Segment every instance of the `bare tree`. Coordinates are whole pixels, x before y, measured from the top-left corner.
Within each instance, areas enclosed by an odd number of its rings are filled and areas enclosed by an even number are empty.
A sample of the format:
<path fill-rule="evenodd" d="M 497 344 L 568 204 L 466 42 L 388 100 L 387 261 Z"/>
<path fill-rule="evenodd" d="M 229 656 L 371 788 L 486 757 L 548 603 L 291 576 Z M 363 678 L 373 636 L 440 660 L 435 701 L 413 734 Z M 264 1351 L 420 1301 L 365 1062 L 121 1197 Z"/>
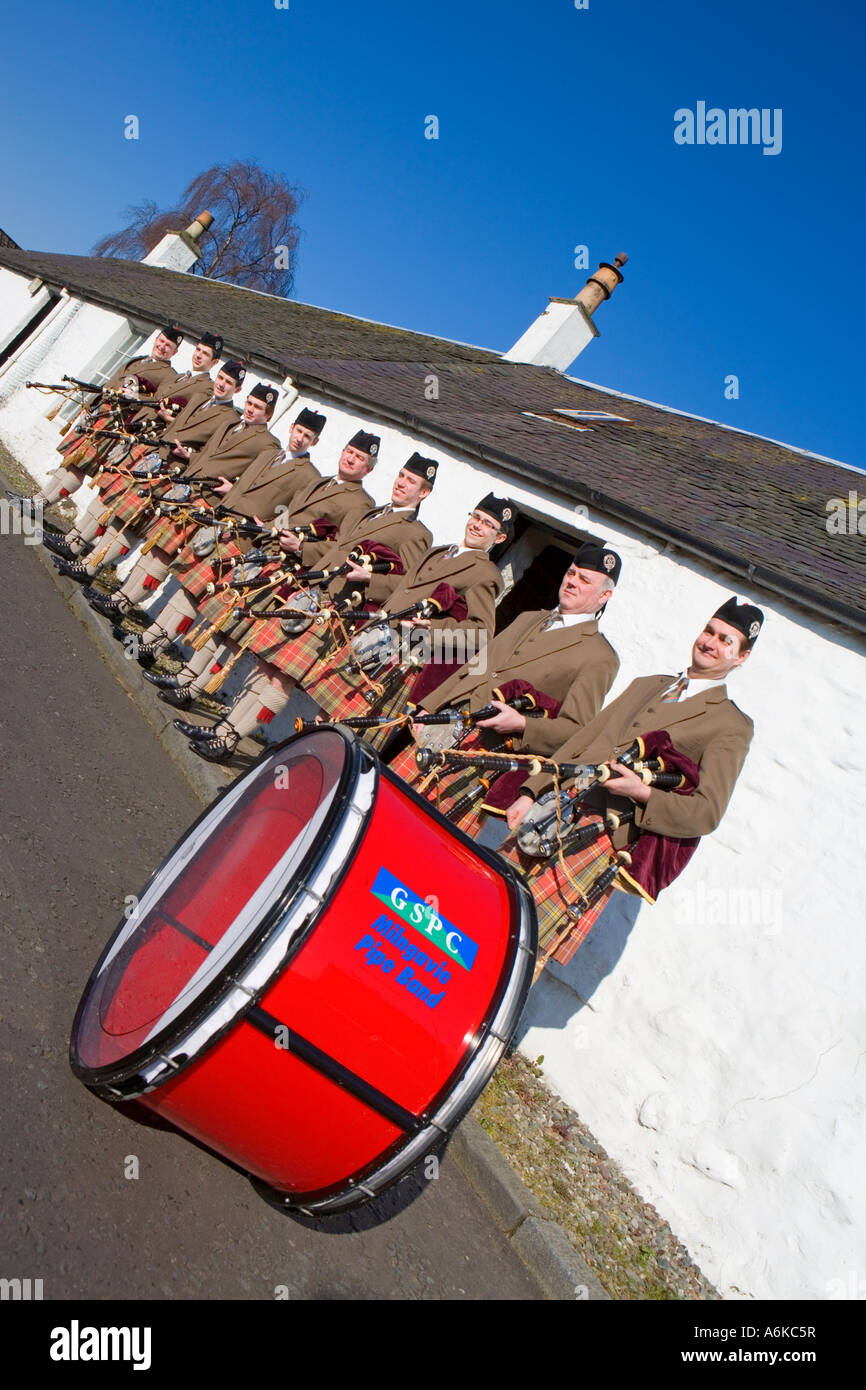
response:
<path fill-rule="evenodd" d="M 193 272 L 285 297 L 293 290 L 300 233 L 294 217 L 307 194 L 278 175 L 269 173 L 252 162 L 235 161 L 229 165 L 214 165 L 192 180 L 174 209 L 161 211 L 152 200 L 126 208 L 127 226 L 99 241 L 93 248 L 94 256 L 141 260 L 169 230 L 181 230 L 206 208 L 214 215 L 213 226 L 200 240 L 202 255 Z"/>

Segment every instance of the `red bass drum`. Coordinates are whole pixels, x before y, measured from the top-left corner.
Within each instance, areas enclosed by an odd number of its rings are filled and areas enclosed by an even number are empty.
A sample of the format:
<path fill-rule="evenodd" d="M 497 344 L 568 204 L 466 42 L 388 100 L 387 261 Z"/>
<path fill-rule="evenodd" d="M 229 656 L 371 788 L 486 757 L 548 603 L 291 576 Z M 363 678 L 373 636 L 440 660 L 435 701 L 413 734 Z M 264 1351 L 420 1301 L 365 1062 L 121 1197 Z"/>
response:
<path fill-rule="evenodd" d="M 295 737 L 265 754 L 207 809 L 148 882 L 133 914 L 117 930 L 89 981 L 74 1021 L 70 1052 L 73 1070 L 94 1093 L 116 1102 L 135 1099 L 241 1167 L 281 1206 L 309 1213 L 343 1211 L 374 1196 L 407 1173 L 452 1131 L 479 1095 L 514 1035 L 532 979 L 536 942 L 535 911 L 524 881 L 506 862 L 478 847 L 381 766 L 375 754 L 346 730 L 332 726 Z"/>

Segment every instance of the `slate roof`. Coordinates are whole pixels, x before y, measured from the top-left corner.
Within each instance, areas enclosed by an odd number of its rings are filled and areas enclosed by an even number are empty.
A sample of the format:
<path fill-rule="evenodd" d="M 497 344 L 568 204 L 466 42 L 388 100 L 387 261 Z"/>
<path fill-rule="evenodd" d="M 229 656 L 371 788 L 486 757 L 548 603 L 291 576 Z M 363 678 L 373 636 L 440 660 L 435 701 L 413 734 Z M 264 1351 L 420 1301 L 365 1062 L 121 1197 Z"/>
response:
<path fill-rule="evenodd" d="M 856 630 L 866 631 L 866 576 L 862 537 L 827 533 L 827 500 L 856 491 L 862 475 L 792 448 L 569 379 L 552 369 L 502 361 L 500 354 L 191 276 L 125 261 L 1 249 L 0 264 L 153 323 L 172 319 L 190 333 L 217 327 L 230 349 L 279 379 L 289 373 L 300 387 L 341 398 L 500 470 L 503 492 L 510 478 L 539 485 L 732 571 L 732 588 L 765 587 Z M 627 417 L 630 423 L 605 422 L 583 432 L 534 416 L 562 409 L 606 411 Z M 424 399 L 425 376 L 438 377 L 438 401 Z"/>

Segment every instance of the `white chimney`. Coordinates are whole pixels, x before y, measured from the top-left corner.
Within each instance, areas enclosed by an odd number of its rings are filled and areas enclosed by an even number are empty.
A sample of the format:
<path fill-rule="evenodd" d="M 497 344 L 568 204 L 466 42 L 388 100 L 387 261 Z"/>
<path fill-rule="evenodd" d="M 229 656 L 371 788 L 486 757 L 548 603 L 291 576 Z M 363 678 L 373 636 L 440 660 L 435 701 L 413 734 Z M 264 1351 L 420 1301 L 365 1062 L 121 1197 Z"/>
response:
<path fill-rule="evenodd" d="M 189 271 L 202 254 L 198 244 L 200 238 L 212 225 L 214 216 L 208 211 L 202 211 L 184 232 L 169 232 L 160 241 L 143 259 L 144 264 L 165 268 L 181 272 Z"/>
<path fill-rule="evenodd" d="M 563 373 L 591 340 L 599 334 L 592 317 L 599 303 L 608 298 L 623 278 L 619 268 L 627 262 L 627 255 L 619 252 L 613 264 L 603 262 L 574 299 L 551 297 L 548 306 L 509 351 L 503 355 L 503 360 L 553 367 Z"/>

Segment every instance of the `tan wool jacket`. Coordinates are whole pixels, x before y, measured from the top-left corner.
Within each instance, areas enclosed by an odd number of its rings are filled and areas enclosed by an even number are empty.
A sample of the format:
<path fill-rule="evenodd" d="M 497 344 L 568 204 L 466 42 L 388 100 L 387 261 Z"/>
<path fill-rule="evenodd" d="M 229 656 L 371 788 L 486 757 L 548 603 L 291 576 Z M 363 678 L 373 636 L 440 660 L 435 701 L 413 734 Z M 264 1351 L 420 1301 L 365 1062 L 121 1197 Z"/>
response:
<path fill-rule="evenodd" d="M 485 629 L 489 637 L 495 628 L 495 602 L 504 587 L 502 575 L 485 550 L 465 550 L 454 556 L 449 555 L 449 547 L 438 547 L 428 552 L 400 581 L 384 606 L 390 612 L 396 612 L 431 595 L 438 584 L 447 582 L 467 601 L 467 618 L 459 622 L 448 617 L 430 619 L 430 629 Z"/>
<path fill-rule="evenodd" d="M 222 499 L 222 504 L 251 517 L 258 516 L 264 521 L 274 519 L 278 511 L 290 511 L 292 502 L 305 478 L 309 478 L 310 474 L 318 475 L 308 457 L 278 460 L 282 450 L 274 450 L 269 446 L 262 449 L 241 475 L 237 483 Z M 261 428 L 269 441 L 275 440 L 263 427 L 248 427 Z"/>
<path fill-rule="evenodd" d="M 105 384 L 103 390 L 121 391 L 125 380 L 130 376 L 138 376 L 155 386 L 157 398 L 170 393 L 170 389 L 180 376 L 169 362 L 151 357 L 139 357 L 131 359 L 117 370 Z"/>
<path fill-rule="evenodd" d="M 213 435 L 227 426 L 231 428 L 239 422 L 239 412 L 231 402 L 215 402 L 212 396 L 206 400 L 186 406 L 165 430 L 165 442 L 159 446 L 158 452 L 164 457 L 168 457 L 172 444 L 176 438 L 186 447 L 193 451 L 193 457 L 187 462 L 187 470 L 192 474 L 196 463 L 196 450 L 199 455 Z M 199 470 L 199 476 L 205 475 L 203 470 Z"/>
<path fill-rule="evenodd" d="M 646 805 L 636 807 L 634 830 L 624 825 L 613 838 L 618 849 L 640 829 L 683 838 L 710 834 L 720 823 L 747 755 L 754 729 L 751 719 L 729 699 L 725 683 L 675 702 L 662 702 L 659 697 L 677 678 L 669 674 L 637 678 L 626 690 L 557 750 L 555 760 L 601 763 L 624 751 L 638 736 L 654 730 L 667 730 L 675 747 L 700 765 L 700 787 L 689 796 L 659 789 L 653 790 Z M 629 800 L 611 795 L 598 788 L 591 794 L 593 810 L 609 806 L 614 810 L 633 805 Z M 554 785 L 548 773 L 529 780 L 525 789 L 536 796 Z"/>
<path fill-rule="evenodd" d="M 177 398 L 186 401 L 184 406 L 174 422 L 166 424 L 154 409 L 148 406 L 142 408 L 134 415 L 133 420 L 154 420 L 168 432 L 176 427 L 176 421 L 185 410 L 203 403 L 213 396 L 213 380 L 208 372 L 186 372 L 176 376 L 176 380 L 165 387 L 160 386 L 157 392 L 157 399 L 162 400 Z"/>
<path fill-rule="evenodd" d="M 374 501 L 366 491 L 361 481 L 340 482 L 336 477 L 323 477 L 317 473 L 309 485 L 299 490 L 294 496 L 289 516 L 289 527 L 310 525 L 319 520 L 324 520 L 339 527 L 345 522 L 351 522 L 374 507 Z M 304 542 L 301 552 L 303 563 L 306 568 L 320 568 L 315 559 L 332 543 Z"/>
<path fill-rule="evenodd" d="M 597 715 L 619 669 L 619 658 L 593 619 L 566 626 L 559 624 L 545 632 L 544 625 L 552 614 L 550 609 L 523 613 L 489 643 L 486 664 L 468 663 L 421 703 L 431 713 L 450 705 L 467 705 L 475 712 L 497 697 L 494 692 L 510 680 L 523 679 L 562 705 L 557 718 L 528 719 L 523 735 L 514 739 L 515 748 L 549 757 L 567 738 Z"/>
<path fill-rule="evenodd" d="M 351 550 L 366 543 L 381 543 L 400 555 L 405 574 L 412 570 L 432 545 L 432 534 L 417 518 L 417 511 L 410 509 L 393 510 L 389 507 L 371 509 L 359 517 L 351 513 L 339 528 L 337 538 L 326 546 L 304 548 L 304 561 L 312 567 L 331 569 L 343 563 Z M 368 601 L 382 605 L 404 576 L 392 574 L 374 574 L 363 591 Z M 341 590 L 329 590 L 334 597 L 343 598 L 348 596 L 354 585 L 346 583 Z M 321 553 L 313 558 L 311 552 L 321 548 Z"/>
<path fill-rule="evenodd" d="M 195 460 L 202 476 L 222 476 L 240 480 L 241 476 L 250 465 L 257 462 L 269 462 L 282 450 L 279 441 L 269 431 L 266 424 L 249 425 L 226 416 L 224 424 L 212 434 L 205 447 Z M 227 494 L 223 500 L 226 505 L 235 506 Z"/>

